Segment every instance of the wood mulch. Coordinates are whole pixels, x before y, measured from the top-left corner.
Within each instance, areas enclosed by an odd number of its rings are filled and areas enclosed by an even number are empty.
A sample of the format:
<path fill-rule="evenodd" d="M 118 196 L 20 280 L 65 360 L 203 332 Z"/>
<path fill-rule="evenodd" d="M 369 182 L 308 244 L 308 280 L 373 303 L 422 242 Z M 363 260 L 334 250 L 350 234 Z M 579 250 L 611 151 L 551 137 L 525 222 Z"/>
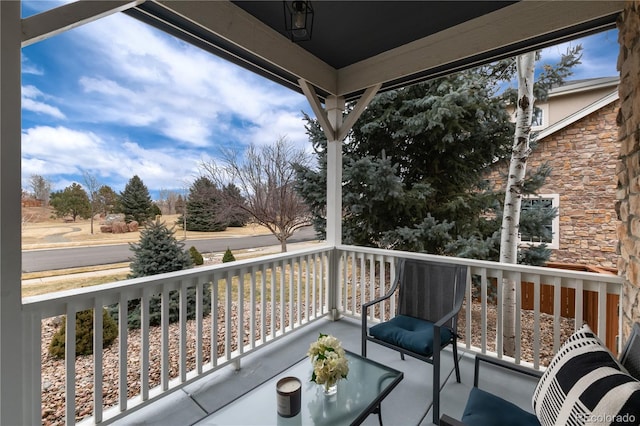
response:
<path fill-rule="evenodd" d="M 553 349 L 554 345 L 554 317 L 541 312 L 539 320 L 540 351 L 539 360 L 541 366 L 547 366 L 554 355 Z M 533 353 L 534 331 L 534 312 L 522 310 L 521 315 L 521 333 L 520 337 L 521 347 L 521 360 L 532 363 L 534 359 Z M 482 336 L 481 313 L 481 303 L 473 303 L 472 308 L 471 337 L 471 346 L 481 347 Z M 496 311 L 495 306 L 488 304 L 487 309 L 487 332 L 486 339 L 488 351 L 496 352 Z M 574 331 L 575 319 L 561 318 L 559 323 L 560 343 L 564 342 Z M 458 333 L 462 338 L 458 341 L 464 344 L 466 332 L 466 305 L 464 305 L 458 317 Z"/>

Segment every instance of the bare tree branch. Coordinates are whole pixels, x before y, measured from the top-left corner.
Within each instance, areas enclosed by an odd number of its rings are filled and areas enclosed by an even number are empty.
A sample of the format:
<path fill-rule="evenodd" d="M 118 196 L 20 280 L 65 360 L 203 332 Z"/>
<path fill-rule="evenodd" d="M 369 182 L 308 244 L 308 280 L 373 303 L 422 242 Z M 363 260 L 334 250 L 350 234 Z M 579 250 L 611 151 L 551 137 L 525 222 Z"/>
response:
<path fill-rule="evenodd" d="M 280 138 L 275 144 L 262 146 L 250 145 L 244 152 L 241 159 L 237 151 L 225 151 L 223 159 L 224 166 L 212 161 L 201 163 L 201 170 L 221 188 L 231 183 L 238 187 L 244 200 L 240 201 L 227 198 L 225 201 L 249 213 L 255 222 L 266 227 L 281 243 L 282 252 L 286 252 L 286 242 L 298 228 L 311 225 L 311 217 L 308 207 L 294 189 L 296 176 L 293 164 L 307 165 L 310 160 L 305 152 L 294 147 L 284 138 Z"/>
<path fill-rule="evenodd" d="M 83 180 L 85 184 L 89 198 L 90 210 L 91 217 L 90 220 L 90 230 L 91 234 L 94 234 L 94 217 L 97 205 L 99 199 L 98 192 L 100 188 L 100 184 L 95 176 L 90 174 L 87 170 L 83 170 Z"/>

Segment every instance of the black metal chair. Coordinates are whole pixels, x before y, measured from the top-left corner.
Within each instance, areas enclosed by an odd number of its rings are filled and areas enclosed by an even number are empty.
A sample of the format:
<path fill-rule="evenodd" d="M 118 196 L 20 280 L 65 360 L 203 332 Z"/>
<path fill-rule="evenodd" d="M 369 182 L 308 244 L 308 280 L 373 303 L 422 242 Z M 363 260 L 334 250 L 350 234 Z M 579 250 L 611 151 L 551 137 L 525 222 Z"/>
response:
<path fill-rule="evenodd" d="M 626 368 L 630 375 L 634 377 L 638 380 L 640 380 L 640 322 L 633 323 L 631 334 L 622 351 L 619 356 L 619 360 L 622 366 Z"/>
<path fill-rule="evenodd" d="M 403 360 L 405 354 L 429 363 L 433 365 L 433 422 L 437 425 L 439 420 L 440 378 L 440 350 L 451 343 L 457 382 L 460 382 L 457 347 L 457 317 L 462 305 L 468 279 L 466 266 L 424 260 L 408 259 L 399 259 L 396 269 L 396 278 L 389 292 L 385 295 L 362 306 L 362 356 L 366 357 L 368 340 L 400 352 Z M 397 290 L 398 301 L 395 316 L 388 321 L 369 327 L 367 321 L 369 307 L 395 296 Z"/>

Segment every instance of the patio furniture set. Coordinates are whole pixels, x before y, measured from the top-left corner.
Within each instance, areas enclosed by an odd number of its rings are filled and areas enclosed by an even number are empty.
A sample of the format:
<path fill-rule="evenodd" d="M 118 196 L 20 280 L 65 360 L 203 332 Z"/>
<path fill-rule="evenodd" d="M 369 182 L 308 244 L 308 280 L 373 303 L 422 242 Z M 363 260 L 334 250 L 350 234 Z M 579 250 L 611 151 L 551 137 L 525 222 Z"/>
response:
<path fill-rule="evenodd" d="M 371 414 L 376 414 L 382 426 L 381 402 L 403 380 L 403 373 L 367 358 L 367 342 L 374 342 L 399 352 L 403 360 L 405 355 L 433 364 L 433 423 L 448 426 L 498 425 L 513 424 L 525 425 L 588 424 L 640 424 L 640 323 L 636 323 L 620 356 L 617 360 L 586 324 L 564 342 L 544 372 L 513 364 L 496 358 L 478 354 L 475 358 L 474 385 L 470 393 L 461 421 L 446 414 L 440 415 L 440 362 L 442 349 L 451 344 L 456 380 L 460 384 L 457 348 L 457 317 L 462 305 L 469 276 L 466 266 L 413 259 L 400 259 L 396 268 L 396 277 L 388 293 L 362 306 L 362 356 L 347 351 L 350 367 L 349 380 L 338 382 L 338 394 L 327 398 L 312 381 L 303 384 L 300 414 L 285 419 L 277 414 L 275 384 L 284 376 L 310 377 L 312 367 L 305 359 L 218 411 L 211 418 L 212 424 L 252 424 L 266 421 L 270 424 L 299 424 L 356 425 L 361 423 Z M 538 381 L 532 399 L 532 413 L 504 399 L 480 388 L 481 373 L 488 374 L 501 369 Z M 370 327 L 367 321 L 369 310 L 396 297 L 397 307 L 393 318 Z"/>

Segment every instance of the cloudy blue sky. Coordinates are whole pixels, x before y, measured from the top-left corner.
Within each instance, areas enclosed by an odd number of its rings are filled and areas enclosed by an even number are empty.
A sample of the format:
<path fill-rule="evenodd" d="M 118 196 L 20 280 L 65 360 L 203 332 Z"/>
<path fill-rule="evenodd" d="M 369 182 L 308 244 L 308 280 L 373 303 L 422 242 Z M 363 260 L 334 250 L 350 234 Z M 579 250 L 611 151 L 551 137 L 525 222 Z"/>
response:
<path fill-rule="evenodd" d="M 312 112 L 303 96 L 158 31 L 122 14 L 116 14 L 24 48 L 22 54 L 22 170 L 23 188 L 29 190 L 29 176 L 39 174 L 51 181 L 53 190 L 60 190 L 74 182 L 82 183 L 82 172 L 86 171 L 119 193 L 133 175 L 138 174 L 155 198 L 159 189 L 181 190 L 195 180 L 200 162 L 219 156 L 221 148 L 239 149 L 251 143 L 268 144 L 283 136 L 301 147 L 308 145 L 301 111 Z M 614 30 L 574 42 L 584 46 L 583 62 L 575 71 L 575 79 L 616 75 L 617 34 Z M 53 1 L 41 2 L 24 1 L 23 17 L 56 5 Z M 543 50 L 543 62 L 555 63 L 567 45 Z"/>

